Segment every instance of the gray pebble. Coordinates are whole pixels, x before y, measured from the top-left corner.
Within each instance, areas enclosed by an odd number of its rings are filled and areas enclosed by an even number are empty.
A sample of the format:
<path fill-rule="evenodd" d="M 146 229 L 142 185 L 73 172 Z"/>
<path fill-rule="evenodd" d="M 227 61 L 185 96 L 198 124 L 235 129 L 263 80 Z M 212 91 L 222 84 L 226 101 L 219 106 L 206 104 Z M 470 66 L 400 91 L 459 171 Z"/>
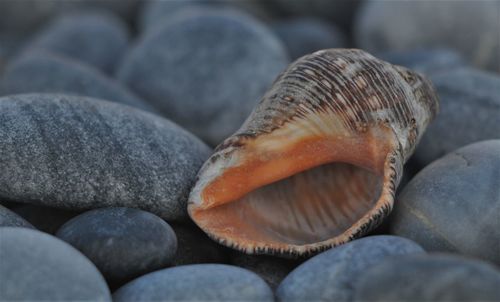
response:
<path fill-rule="evenodd" d="M 396 203 L 391 217 L 392 223 L 392 233 L 412 239 L 422 245 L 426 250 L 437 251 L 456 252 L 500 264 L 500 140 L 491 140 L 473 144 L 459 149 L 434 162 L 421 171 L 405 188 Z"/>
<path fill-rule="evenodd" d="M 129 91 L 125 86 L 111 78 L 108 77 L 93 67 L 77 61 L 61 56 L 49 53 L 41 52 L 37 52 L 28 53 L 13 61 L 8 64 L 0 81 L 0 95 L 7 95 L 32 92 L 63 93 L 92 97 L 131 106 L 144 110 L 152 112 L 157 112 L 154 108 Z"/>
<path fill-rule="evenodd" d="M 64 242 L 48 234 L 26 228 L 2 227 L 0 231 L 0 277 L 2 281 L 0 293 L 0 301 L 7 301 L 21 300 L 26 301 L 73 301 L 77 300 L 84 301 L 111 301 L 109 290 L 104 279 L 94 265 L 78 251 Z"/>
<path fill-rule="evenodd" d="M 319 50 L 333 48 L 341 48 L 346 46 L 345 38 L 342 32 L 333 25 L 323 20 L 303 17 L 304 18 L 297 18 L 275 22 L 273 25 L 273 29 L 277 35 L 283 42 L 286 47 L 291 58 L 294 60 L 304 55 L 312 53 Z"/>
<path fill-rule="evenodd" d="M 128 54 L 118 74 L 118 78 L 141 96 L 152 103 L 165 115 L 211 144 L 216 145 L 240 127 L 243 122 L 278 74 L 286 67 L 288 60 L 286 52 L 278 39 L 262 24 L 245 14 L 230 10 L 189 10 L 145 35 Z"/>
<path fill-rule="evenodd" d="M 480 301 L 500 301 L 500 272 L 495 267 L 480 261 L 443 254 L 433 255 L 426 255 L 410 256 L 398 259 L 385 261 L 363 273 L 356 287 L 356 301 L 370 301 L 374 302 L 397 301 L 469 301 L 473 302 Z"/>
<path fill-rule="evenodd" d="M 12 207 L 12 211 L 23 218 L 36 227 L 36 229 L 49 234 L 55 234 L 60 227 L 69 220 L 78 215 L 81 211 L 73 211 L 62 209 L 36 205 L 19 203 L 17 206 Z"/>
<path fill-rule="evenodd" d="M 176 235 L 170 226 L 158 216 L 138 209 L 122 208 L 103 208 L 86 212 L 70 220 L 59 229 L 56 236 L 72 245 L 80 251 L 93 262 L 110 284 L 122 283 L 149 272 L 169 266 L 176 252 L 177 246 Z"/>
<path fill-rule="evenodd" d="M 262 279 L 252 272 L 236 267 L 222 264 L 200 264 L 196 265 L 189 265 L 166 269 L 154 272 L 143 276 L 125 285 L 114 293 L 113 297 L 113 301 L 117 302 L 136 301 L 177 301 L 181 300 L 200 301 L 244 301 L 248 300 L 255 301 L 273 301 L 273 293 L 266 283 Z"/>
<path fill-rule="evenodd" d="M 34 226 L 17 214 L 9 209 L 1 205 L 0 206 L 0 227 L 9 227 L 7 226 L 15 227 L 19 227 L 34 228 Z"/>
<path fill-rule="evenodd" d="M 139 208 L 152 212 L 165 219 L 178 220 L 187 218 L 186 203 L 189 191 L 194 182 L 198 169 L 211 153 L 210 149 L 197 138 L 168 120 L 122 105 L 87 98 L 53 94 L 23 94 L 0 98 L 0 170 L 0 199 L 30 203 L 68 209 L 89 209 L 101 207 L 120 206 Z"/>
<path fill-rule="evenodd" d="M 354 294 L 354 286 L 361 275 L 369 268 L 385 259 L 408 254 L 423 253 L 424 251 L 419 245 L 407 239 L 398 236 L 372 236 L 353 241 L 322 253 L 308 260 L 291 272 L 282 282 L 277 290 L 276 294 L 279 301 L 352 301 Z"/>
<path fill-rule="evenodd" d="M 457 51 L 472 64 L 478 67 L 500 72 L 500 40 L 498 36 L 500 5 L 500 1 L 377 1 L 373 0 L 364 2 L 357 16 L 355 35 L 358 46 L 371 52 L 398 51 L 432 48 L 449 48 Z"/>
<path fill-rule="evenodd" d="M 438 116 L 429 126 L 416 149 L 414 159 L 423 167 L 436 159 L 458 148 L 477 141 L 500 138 L 500 77 L 494 74 L 466 68 L 460 68 L 430 76 L 440 98 L 440 107 Z"/>

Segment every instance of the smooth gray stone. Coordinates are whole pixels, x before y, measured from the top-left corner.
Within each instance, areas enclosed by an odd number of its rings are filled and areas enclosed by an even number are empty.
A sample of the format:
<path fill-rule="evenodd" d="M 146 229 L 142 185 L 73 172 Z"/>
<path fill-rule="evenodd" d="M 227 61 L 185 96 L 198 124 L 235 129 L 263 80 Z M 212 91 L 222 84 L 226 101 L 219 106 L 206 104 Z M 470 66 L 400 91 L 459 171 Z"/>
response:
<path fill-rule="evenodd" d="M 291 58 L 294 60 L 307 54 L 309 54 L 319 50 L 333 48 L 341 48 L 346 46 L 346 40 L 342 32 L 333 25 L 320 19 L 308 18 L 302 17 L 304 18 L 297 18 L 280 21 L 275 22 L 272 27 L 274 31 L 283 42 L 286 47 Z"/>
<path fill-rule="evenodd" d="M 495 74 L 467 68 L 461 68 L 446 72 L 440 73 L 430 77 L 440 99 L 440 106 L 438 116 L 428 127 L 416 149 L 414 157 L 420 166 L 424 166 L 458 148 L 478 141 L 490 139 L 500 139 L 500 77 Z"/>
<path fill-rule="evenodd" d="M 64 14 L 54 19 L 31 40 L 25 47 L 26 51 L 37 50 L 41 50 L 57 54 L 66 56 L 93 66 L 107 73 L 112 73 L 116 66 L 123 56 L 128 46 L 128 31 L 126 25 L 117 17 L 105 11 L 87 11 L 85 12 Z"/>
<path fill-rule="evenodd" d="M 198 264 L 196 265 L 189 265 L 166 269 L 154 272 L 143 276 L 125 285 L 113 294 L 113 301 L 117 302 L 136 301 L 177 301 L 181 300 L 200 301 L 273 301 L 273 294 L 267 283 L 255 274 L 247 270 L 232 266 L 220 264 Z"/>
<path fill-rule="evenodd" d="M 476 260 L 443 254 L 431 255 L 408 256 L 403 258 L 385 261 L 363 273 L 356 285 L 356 301 L 371 301 L 375 302 L 396 301 L 469 301 L 473 302 L 480 301 L 500 301 L 500 272 L 492 265 Z"/>
<path fill-rule="evenodd" d="M 80 251 L 93 262 L 109 283 L 114 284 L 130 280 L 139 276 L 168 266 L 172 261 L 177 249 L 177 241 L 175 233 L 169 225 L 156 215 L 138 209 L 122 208 L 103 208 L 86 212 L 72 219 L 63 225 L 56 234 L 57 237 L 67 242 Z"/>
<path fill-rule="evenodd" d="M 8 64 L 0 81 L 0 95 L 7 95 L 32 92 L 59 93 L 71 94 L 96 98 L 127 105 L 151 112 L 157 112 L 153 107 L 129 91 L 127 87 L 113 79 L 108 77 L 93 67 L 66 57 L 44 52 L 35 51 L 35 52 L 25 54 Z"/>
<path fill-rule="evenodd" d="M 435 48 L 448 48 L 457 51 L 469 62 L 477 67 L 494 71 L 500 72 L 500 40 L 498 36 L 500 5 L 500 1 L 377 1 L 371 0 L 363 3 L 357 16 L 355 31 L 357 46 L 370 52 L 399 51 Z"/>
<path fill-rule="evenodd" d="M 466 146 L 455 151 L 429 165 L 413 178 L 403 191 L 395 205 L 391 218 L 392 222 L 391 232 L 414 240 L 423 246 L 426 250 L 452 252 L 463 254 L 500 264 L 500 140 L 489 140 Z"/>
<path fill-rule="evenodd" d="M 149 211 L 167 220 L 178 220 L 187 219 L 187 196 L 200 167 L 212 151 L 197 138 L 168 120 L 130 107 L 83 97 L 53 94 L 23 94 L 0 98 L 0 147 L 0 171 L 4 171 L 0 176 L 0 199 L 78 210 L 115 206 L 139 208 Z"/>
<path fill-rule="evenodd" d="M 33 228 L 34 230 L 34 226 L 32 225 L 22 217 L 5 207 L 1 205 L 0 206 L 0 227 L 20 227 Z"/>
<path fill-rule="evenodd" d="M 230 10 L 189 10 L 149 32 L 131 49 L 119 71 L 117 77 L 142 97 L 147 100 L 165 115 L 212 145 L 216 145 L 238 129 L 278 74 L 285 68 L 289 61 L 285 50 L 280 41 L 262 24 L 245 14 Z"/>
<path fill-rule="evenodd" d="M 409 254 L 425 253 L 423 249 L 417 244 L 407 239 L 401 237 L 380 235 L 362 238 L 324 252 L 308 260 L 291 272 L 282 282 L 276 291 L 276 295 L 279 301 L 352 301 L 354 296 L 354 287 L 362 274 L 369 268 L 386 259 Z"/>
<path fill-rule="evenodd" d="M 0 295 L 0 301 L 12 301 L 16 300 L 29 301 L 76 301 L 111 301 L 109 290 L 104 279 L 94 265 L 78 251 L 64 242 L 50 235 L 37 231 L 25 228 L 3 227 L 0 230 L 0 280 L 2 280 Z"/>

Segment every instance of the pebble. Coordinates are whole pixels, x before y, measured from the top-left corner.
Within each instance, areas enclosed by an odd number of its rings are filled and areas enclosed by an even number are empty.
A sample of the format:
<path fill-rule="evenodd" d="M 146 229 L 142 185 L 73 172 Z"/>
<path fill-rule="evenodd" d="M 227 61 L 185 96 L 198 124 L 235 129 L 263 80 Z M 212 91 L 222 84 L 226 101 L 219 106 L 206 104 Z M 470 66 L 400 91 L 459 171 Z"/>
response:
<path fill-rule="evenodd" d="M 113 301 L 117 302 L 138 301 L 177 301 L 181 300 L 200 301 L 273 301 L 273 293 L 265 281 L 255 274 L 247 270 L 232 266 L 220 264 L 200 264 L 196 265 L 188 265 L 165 269 L 148 274 L 130 282 L 116 291 L 113 296 Z"/>
<path fill-rule="evenodd" d="M 72 218 L 80 214 L 80 211 L 73 211 L 43 206 L 28 204 L 20 203 L 12 207 L 12 211 L 18 215 L 22 217 L 34 226 L 40 231 L 51 234 L 55 234 L 60 227 L 66 222 Z"/>
<path fill-rule="evenodd" d="M 167 220 L 187 220 L 187 195 L 195 180 L 197 171 L 212 151 L 197 138 L 168 120 L 130 107 L 89 98 L 55 94 L 24 94 L 0 97 L 0 149 L 0 171 L 5 172 L 0 174 L 0 199 L 43 205 L 66 209 L 81 210 L 102 207 L 121 206 L 139 208 L 149 211 Z"/>
<path fill-rule="evenodd" d="M 373 52 L 415 50 L 420 49 L 442 47 L 453 49 L 457 51 L 474 66 L 495 71 L 500 71 L 500 41 L 498 37 L 500 1 L 376 1 L 372 0 L 364 2 L 358 14 L 355 29 L 355 36 L 358 47 Z"/>
<path fill-rule="evenodd" d="M 469 145 L 454 151 L 424 168 L 405 188 L 395 204 L 391 219 L 391 232 L 414 240 L 423 246 L 426 250 L 458 253 L 493 262 L 500 265 L 500 200 L 500 140 L 490 140 Z"/>
<path fill-rule="evenodd" d="M 163 114 L 195 134 L 210 144 L 216 145 L 238 129 L 276 77 L 288 64 L 288 57 L 282 44 L 264 25 L 245 14 L 230 10 L 190 10 L 163 24 L 143 37 L 127 55 L 118 73 L 118 78 L 134 91 L 157 107 Z"/>
<path fill-rule="evenodd" d="M 286 47 L 291 58 L 294 60 L 307 54 L 309 54 L 319 50 L 333 48 L 341 48 L 346 46 L 346 40 L 341 31 L 333 25 L 320 19 L 301 17 L 303 18 L 297 18 L 278 21 L 273 24 L 273 30 L 282 41 Z"/>
<path fill-rule="evenodd" d="M 158 269 L 164 268 L 170 264 L 176 252 L 177 246 L 177 241 L 175 233 L 169 225 L 156 215 L 138 209 L 122 208 L 103 208 L 86 212 L 70 220 L 59 229 L 56 236 L 72 245 L 80 251 L 93 262 L 110 284 L 121 283 Z"/>
<path fill-rule="evenodd" d="M 47 26 L 38 33 L 25 47 L 26 51 L 36 50 L 40 50 L 66 56 L 93 66 L 107 73 L 112 73 L 117 63 L 119 62 L 128 46 L 128 31 L 126 26 L 118 17 L 104 11 L 91 11 L 87 12 L 65 14 L 55 19 Z"/>
<path fill-rule="evenodd" d="M 443 254 L 410 256 L 398 259 L 387 260 L 363 273 L 356 287 L 356 296 L 355 301 L 370 301 L 374 302 L 397 301 L 472 301 L 500 301 L 500 272 L 492 265 L 476 260 Z"/>
<path fill-rule="evenodd" d="M 32 92 L 61 93 L 71 94 L 96 98 L 127 105 L 151 112 L 157 112 L 153 107 L 128 90 L 125 86 L 113 79 L 108 77 L 92 66 L 65 57 L 44 52 L 35 51 L 35 52 L 25 54 L 8 64 L 3 76 L 0 80 L 0 95 L 7 95 Z"/>
<path fill-rule="evenodd" d="M 38 231 L 25 228 L 9 227 L 0 227 L 0 259 L 0 279 L 2 283 L 0 293 L 0 301 L 7 301 L 21 300 L 26 301 L 76 301 L 111 301 L 110 292 L 103 277 L 92 263 L 78 251 L 64 242 L 50 235 Z"/>
<path fill-rule="evenodd" d="M 418 164 L 422 167 L 452 151 L 458 148 L 478 141 L 490 139 L 500 139 L 500 76 L 470 68 L 461 68 L 440 73 L 430 77 L 440 99 L 440 109 L 437 117 L 428 127 L 416 149 L 414 157 Z"/>
<path fill-rule="evenodd" d="M 276 294 L 279 301 L 353 301 L 354 287 L 361 275 L 369 268 L 381 262 L 382 260 L 408 254 L 424 253 L 423 249 L 417 244 L 407 239 L 395 236 L 380 235 L 367 237 L 350 242 L 317 255 L 300 265 L 287 276 L 278 287 Z"/>
<path fill-rule="evenodd" d="M 27 221 L 25 219 L 9 209 L 1 205 L 0 206 L 0 227 L 20 227 L 33 228 L 34 230 L 34 226 Z"/>

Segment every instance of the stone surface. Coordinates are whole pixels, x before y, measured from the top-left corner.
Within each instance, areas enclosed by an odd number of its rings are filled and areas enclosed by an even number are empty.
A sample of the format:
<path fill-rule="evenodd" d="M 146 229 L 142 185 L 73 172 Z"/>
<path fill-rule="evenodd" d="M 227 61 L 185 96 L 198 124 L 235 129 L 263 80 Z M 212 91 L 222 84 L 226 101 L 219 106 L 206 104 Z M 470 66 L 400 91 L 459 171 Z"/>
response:
<path fill-rule="evenodd" d="M 173 265 L 178 266 L 191 264 L 214 263 L 228 263 L 229 261 L 228 249 L 212 240 L 200 229 L 196 225 L 189 223 L 175 223 L 171 225 L 177 237 L 178 243 L 178 249 L 173 261 Z"/>
<path fill-rule="evenodd" d="M 50 235 L 37 231 L 25 228 L 3 227 L 0 230 L 0 280 L 2 280 L 0 294 L 0 301 L 12 301 L 16 300 L 29 301 L 72 301 L 76 300 L 97 301 L 111 301 L 109 290 L 104 279 L 94 265 L 78 251 L 64 242 Z"/>
<path fill-rule="evenodd" d="M 478 67 L 496 71 L 500 71 L 500 40 L 498 36 L 500 5 L 499 1 L 373 1 L 365 1 L 357 15 L 355 35 L 358 47 L 371 52 L 412 50 L 430 48 L 443 47 L 453 49 L 462 54 L 467 61 Z"/>
<path fill-rule="evenodd" d="M 65 57 L 44 52 L 36 52 L 26 54 L 8 64 L 0 81 L 0 95 L 6 95 L 33 92 L 62 93 L 93 97 L 134 107 L 151 112 L 157 112 L 153 107 L 129 91 L 125 86 L 111 78 L 108 77 L 93 67 Z"/>
<path fill-rule="evenodd" d="M 0 98 L 0 147 L 0 172 L 0 199 L 36 204 L 68 209 L 89 209 L 101 207 L 122 206 L 145 209 L 167 220 L 178 220 L 187 219 L 186 200 L 199 168 L 212 151 L 195 137 L 170 121 L 130 107 L 89 98 L 52 94 L 23 94 Z"/>
<path fill-rule="evenodd" d="M 57 236 L 79 250 L 96 265 L 107 281 L 113 284 L 131 280 L 136 277 L 167 266 L 171 263 L 177 248 L 177 241 L 175 233 L 169 225 L 156 215 L 138 209 L 122 208 L 105 208 L 88 211 L 65 223 L 57 232 Z"/>
<path fill-rule="evenodd" d="M 445 251 L 463 254 L 500 264 L 500 188 L 500 140 L 491 140 L 477 143 L 461 148 L 434 162 L 417 174 L 405 188 L 395 204 L 391 217 L 392 233 L 413 239 L 429 251 Z"/>
<path fill-rule="evenodd" d="M 65 14 L 52 20 L 49 25 L 39 32 L 26 46 L 26 50 L 30 51 L 35 49 L 42 50 L 66 56 L 86 63 L 102 70 L 107 73 L 113 72 L 116 65 L 121 59 L 128 46 L 128 31 L 126 26 L 118 17 L 104 11 L 90 11 L 86 12 Z"/>
<path fill-rule="evenodd" d="M 262 24 L 245 14 L 230 10 L 190 10 L 157 27 L 143 37 L 127 55 L 118 73 L 118 78 L 145 99 L 151 102 L 165 115 L 211 144 L 215 145 L 237 130 L 279 73 L 285 68 L 288 62 L 288 56 L 280 41 Z"/>
<path fill-rule="evenodd" d="M 285 45 L 292 60 L 294 60 L 304 55 L 309 54 L 322 49 L 337 48 L 341 48 L 346 46 L 345 38 L 340 30 L 333 25 L 319 19 L 309 18 L 302 17 L 304 18 L 297 18 L 274 22 L 273 26 L 273 30 Z"/>
<path fill-rule="evenodd" d="M 211 301 L 244 301 L 248 300 L 255 301 L 273 301 L 273 293 L 266 283 L 262 279 L 252 272 L 236 267 L 222 264 L 200 264 L 196 265 L 189 265 L 166 269 L 154 272 L 143 276 L 125 285 L 114 293 L 113 297 L 113 301 L 117 302 L 134 301 L 169 301 L 190 300 L 194 301 L 198 300 Z"/>
<path fill-rule="evenodd" d="M 500 272 L 495 267 L 480 261 L 442 254 L 443 255 L 426 255 L 412 256 L 386 261 L 379 265 L 374 267 L 363 273 L 356 287 L 356 301 L 371 301 L 375 302 L 398 301 L 498 301 L 500 297 Z"/>
<path fill-rule="evenodd" d="M 23 204 L 21 203 L 12 207 L 12 211 L 23 218 L 36 227 L 36 229 L 50 234 L 55 234 L 60 227 L 66 222 L 72 218 L 80 214 L 80 211 L 73 211 L 49 207 L 30 204 Z"/>
<path fill-rule="evenodd" d="M 461 68 L 431 76 L 431 80 L 437 91 L 440 99 L 440 109 L 437 118 L 430 124 L 417 147 L 414 158 L 423 167 L 436 159 L 458 148 L 477 141 L 500 138 L 500 81 L 500 77 L 492 73 L 488 73 L 473 69 Z"/>
<path fill-rule="evenodd" d="M 352 301 L 354 294 L 354 288 L 360 276 L 369 268 L 386 259 L 409 254 L 421 253 L 425 252 L 419 245 L 407 239 L 394 236 L 371 236 L 350 242 L 322 253 L 306 261 L 290 273 L 282 282 L 276 292 L 278 300 L 283 301 Z"/>
<path fill-rule="evenodd" d="M 35 228 L 31 224 L 22 217 L 18 215 L 14 212 L 7 208 L 1 205 L 0 206 L 0 227 L 18 227 Z"/>

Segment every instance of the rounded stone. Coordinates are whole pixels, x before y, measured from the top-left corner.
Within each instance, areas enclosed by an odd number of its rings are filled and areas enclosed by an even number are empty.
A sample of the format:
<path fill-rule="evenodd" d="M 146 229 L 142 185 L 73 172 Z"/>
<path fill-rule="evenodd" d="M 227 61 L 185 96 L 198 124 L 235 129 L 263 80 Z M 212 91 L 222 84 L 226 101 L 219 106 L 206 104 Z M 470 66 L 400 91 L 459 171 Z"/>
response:
<path fill-rule="evenodd" d="M 392 301 L 484 301 L 498 301 L 500 297 L 500 272 L 493 266 L 480 261 L 444 254 L 410 256 L 398 259 L 387 260 L 363 273 L 356 286 L 355 301 L 371 301 L 375 302 Z"/>
<path fill-rule="evenodd" d="M 372 1 L 364 2 L 357 16 L 355 35 L 358 46 L 371 52 L 394 51 L 399 51 L 442 47 L 456 50 L 469 62 L 478 67 L 496 71 L 500 71 L 500 40 L 498 36 L 500 1 Z"/>
<path fill-rule="evenodd" d="M 49 234 L 55 234 L 60 227 L 66 222 L 76 216 L 80 214 L 80 211 L 73 211 L 62 209 L 36 205 L 19 203 L 19 204 L 12 207 L 12 211 L 26 220 L 36 228 L 36 229 Z"/>
<path fill-rule="evenodd" d="M 128 33 L 126 25 L 117 17 L 104 11 L 87 11 L 89 12 L 72 13 L 64 14 L 56 18 L 35 36 L 32 41 L 28 42 L 25 48 L 28 51 L 37 49 L 62 55 L 81 61 L 100 69 L 107 73 L 113 72 L 118 61 L 120 61 L 128 45 Z"/>
<path fill-rule="evenodd" d="M 146 111 L 157 112 L 153 107 L 128 90 L 125 86 L 113 79 L 108 77 L 93 67 L 66 57 L 44 52 L 35 51 L 30 53 L 25 54 L 8 64 L 0 81 L 0 95 L 7 95 L 33 92 L 56 93 L 61 93 L 92 97 L 135 107 Z"/>
<path fill-rule="evenodd" d="M 424 253 L 423 249 L 417 244 L 407 239 L 401 237 L 380 235 L 362 238 L 324 252 L 308 260 L 299 266 L 286 277 L 279 286 L 276 292 L 279 301 L 352 301 L 354 294 L 354 287 L 361 275 L 369 268 L 387 259 L 409 254 Z"/>
<path fill-rule="evenodd" d="M 499 243 L 500 235 L 500 182 L 499 178 L 500 164 L 500 140 L 491 140 L 477 143 L 461 148 L 430 164 L 414 177 L 405 188 L 395 204 L 391 219 L 391 232 L 398 235 L 413 239 L 429 251 L 436 251 L 453 252 L 471 256 L 500 264 L 500 247 Z"/>
<path fill-rule="evenodd" d="M 345 38 L 342 32 L 333 25 L 323 20 L 303 17 L 304 18 L 295 18 L 282 21 L 278 21 L 273 24 L 273 30 L 282 41 L 286 47 L 291 58 L 294 60 L 304 55 L 312 53 L 319 50 L 333 48 L 341 48 L 346 46 Z"/>
<path fill-rule="evenodd" d="M 130 107 L 89 98 L 54 94 L 22 94 L 0 98 L 0 149 L 0 172 L 0 199 L 36 204 L 68 209 L 89 209 L 102 207 L 121 206 L 144 209 L 168 220 L 187 220 L 187 196 L 200 167 L 212 151 L 197 138 L 168 120 Z"/>
<path fill-rule="evenodd" d="M 19 227 L 34 228 L 34 226 L 32 225 L 27 221 L 23 218 L 4 206 L 0 205 L 0 227 Z"/>
<path fill-rule="evenodd" d="M 249 16 L 232 10 L 189 10 L 162 24 L 144 36 L 127 55 L 118 73 L 118 78 L 145 99 L 149 101 L 166 116 L 214 146 L 240 127 L 243 122 L 279 73 L 288 65 L 288 57 L 280 41 L 263 25 Z"/>
<path fill-rule="evenodd" d="M 417 163 L 422 167 L 452 151 L 460 147 L 479 141 L 491 139 L 500 139 L 500 76 L 478 70 L 467 68 L 461 68 L 433 75 L 430 78 L 437 91 L 440 101 L 439 115 L 428 127 L 415 151 L 414 157 Z"/>
<path fill-rule="evenodd" d="M 273 293 L 265 281 L 255 274 L 242 268 L 221 264 L 198 264 L 196 265 L 188 265 L 171 268 L 158 271 L 145 275 L 128 283 L 116 291 L 113 296 L 113 301 L 117 302 L 138 301 L 171 301 L 188 300 L 219 301 L 243 301 L 247 300 L 256 301 L 273 301 Z"/>
<path fill-rule="evenodd" d="M 72 245 L 79 250 L 94 263 L 109 283 L 114 284 L 130 280 L 136 277 L 167 266 L 171 263 L 177 248 L 177 241 L 175 233 L 169 225 L 156 215 L 138 209 L 122 208 L 103 208 L 86 212 L 70 220 L 59 229 L 56 236 Z"/>
<path fill-rule="evenodd" d="M 28 301 L 70 301 L 78 300 L 97 301 L 111 301 L 109 290 L 104 279 L 94 265 L 78 251 L 64 242 L 50 235 L 37 231 L 25 228 L 7 227 L 1 227 L 0 232 L 0 278 L 2 282 L 0 293 L 0 300 L 5 301 L 21 300 Z"/>

